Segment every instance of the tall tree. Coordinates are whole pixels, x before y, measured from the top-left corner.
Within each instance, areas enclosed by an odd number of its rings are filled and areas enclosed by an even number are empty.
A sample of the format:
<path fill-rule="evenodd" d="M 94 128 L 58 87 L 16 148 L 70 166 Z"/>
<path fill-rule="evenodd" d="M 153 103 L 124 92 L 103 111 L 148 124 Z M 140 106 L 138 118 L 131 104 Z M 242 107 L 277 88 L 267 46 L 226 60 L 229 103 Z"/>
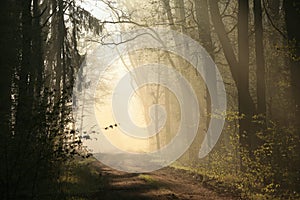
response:
<path fill-rule="evenodd" d="M 254 15 L 255 37 L 255 44 L 256 66 L 257 88 L 257 112 L 265 117 L 266 117 L 266 92 L 265 71 L 265 61 L 264 57 L 263 38 L 263 32 L 262 15 L 262 11 L 261 0 L 254 0 L 253 5 Z"/>
<path fill-rule="evenodd" d="M 1 66 L 0 71 L 1 78 L 0 79 L 0 131 L 1 142 L 0 145 L 0 157 L 1 161 L 0 168 L 0 199 L 8 199 L 10 194 L 6 191 L 10 191 L 13 186 L 9 180 L 10 176 L 10 160 L 11 158 L 9 154 L 11 147 L 11 138 L 13 137 L 12 133 L 11 118 L 12 100 L 15 96 L 12 97 L 12 86 L 13 72 L 19 60 L 17 50 L 18 43 L 17 42 L 19 35 L 17 23 L 19 22 L 18 17 L 20 13 L 20 9 L 17 5 L 16 1 L 11 1 L 5 0 L 1 5 L 0 9 L 2 14 L 0 21 L 1 30 L 0 33 L 0 42 L 1 46 L 6 48 L 1 48 L 0 59 Z"/>
<path fill-rule="evenodd" d="M 198 31 L 198 40 L 200 43 L 205 49 L 213 59 L 214 57 L 213 47 L 211 33 L 211 28 L 209 15 L 208 2 L 207 0 L 196 0 L 194 1 L 195 5 L 195 9 L 196 23 Z M 218 109 L 217 105 L 211 105 L 211 101 L 210 96 L 218 97 L 217 96 L 217 84 L 216 73 L 213 67 L 211 70 L 211 75 L 207 72 L 210 71 L 205 68 L 204 69 L 205 73 L 205 77 L 211 79 L 206 81 L 208 81 L 213 84 L 212 94 L 211 95 L 206 87 L 206 94 L 205 98 L 206 104 L 206 131 L 210 131 L 208 129 L 211 117 L 212 109 L 210 108 L 214 107 L 212 108 L 216 110 Z M 210 147 L 212 146 L 210 140 L 211 142 L 210 137 L 208 137 L 207 142 L 208 142 L 208 146 Z M 212 133 L 207 133 L 208 136 Z M 199 148 L 199 145 L 196 146 Z M 200 138 L 196 138 L 196 140 L 198 139 Z M 209 157 L 210 159 L 210 155 L 208 155 Z"/>
<path fill-rule="evenodd" d="M 285 19 L 286 27 L 290 48 L 291 49 L 289 58 L 289 62 L 291 74 L 291 81 L 292 91 L 294 99 L 295 119 L 295 129 L 297 133 L 298 139 L 300 136 L 300 78 L 299 80 L 300 74 L 300 33 L 298 27 L 300 23 L 300 2 L 296 0 L 284 0 L 283 5 L 285 13 Z M 295 176 L 299 178 L 297 178 L 294 185 L 295 187 L 294 189 L 299 192 L 300 181 L 299 176 L 300 178 L 300 171 L 299 167 L 300 163 L 300 144 L 298 141 L 296 151 L 298 152 L 295 164 L 294 166 L 298 166 L 294 170 L 295 170 Z"/>
<path fill-rule="evenodd" d="M 239 114 L 242 115 L 239 123 L 241 127 L 239 127 L 241 135 L 241 144 L 246 147 L 249 146 L 253 146 L 254 140 L 253 141 L 254 133 L 253 135 L 252 117 L 255 112 L 255 107 L 251 96 L 249 90 L 249 41 L 248 37 L 249 23 L 248 19 L 249 17 L 249 0 L 239 0 L 238 3 L 238 46 L 238 64 L 239 62 L 238 71 L 238 80 L 237 84 L 238 92 L 238 102 Z"/>
<path fill-rule="evenodd" d="M 70 117 L 70 113 L 67 104 L 70 100 L 75 69 L 80 66 L 80 58 L 77 48 L 77 32 L 83 27 L 88 30 L 99 29 L 100 22 L 88 13 L 81 10 L 74 12 L 67 18 L 72 22 L 66 28 L 66 11 L 77 9 L 73 0 L 68 1 L 54 0 L 26 0 L 22 1 L 4 1 L 1 11 L 3 15 L 0 21 L 1 25 L 0 40 L 1 45 L 7 47 L 1 51 L 0 96 L 0 112 L 1 116 L 0 123 L 0 134 L 1 140 L 0 157 L 2 161 L 0 165 L 0 199 L 43 198 L 40 194 L 56 191 L 60 164 L 72 155 L 68 152 L 70 147 L 66 140 L 65 129 Z M 55 72 L 58 66 L 59 70 L 61 81 L 55 82 Z M 63 90 L 54 91 L 56 85 L 62 86 Z M 74 26 L 74 19 L 77 23 L 80 28 Z M 52 102 L 58 96 L 58 102 Z M 52 44 L 60 44 L 52 48 Z M 59 34 L 60 41 L 56 40 Z M 54 26 L 56 31 L 52 32 Z M 71 34 L 67 35 L 68 30 Z"/>
<path fill-rule="evenodd" d="M 251 146 L 249 144 L 254 142 L 252 131 L 252 117 L 255 112 L 255 106 L 249 91 L 249 49 L 248 30 L 248 26 L 249 4 L 248 0 L 238 0 L 238 59 L 236 57 L 234 52 L 233 47 L 228 36 L 224 25 L 222 21 L 217 1 L 209 1 L 210 3 L 211 16 L 213 24 L 219 39 L 222 45 L 225 57 L 229 65 L 232 76 L 237 88 L 238 94 L 238 110 L 240 115 L 239 124 L 239 130 L 241 143 L 244 147 Z"/>
<path fill-rule="evenodd" d="M 300 129 L 300 78 L 299 80 L 300 72 L 300 33 L 297 26 L 300 24 L 300 2 L 296 0 L 285 0 L 283 4 L 284 5 L 285 15 L 285 20 L 287 33 L 290 47 L 291 51 L 290 52 L 290 58 L 291 80 L 291 84 L 293 92 L 295 105 L 296 123 L 299 131 Z"/>

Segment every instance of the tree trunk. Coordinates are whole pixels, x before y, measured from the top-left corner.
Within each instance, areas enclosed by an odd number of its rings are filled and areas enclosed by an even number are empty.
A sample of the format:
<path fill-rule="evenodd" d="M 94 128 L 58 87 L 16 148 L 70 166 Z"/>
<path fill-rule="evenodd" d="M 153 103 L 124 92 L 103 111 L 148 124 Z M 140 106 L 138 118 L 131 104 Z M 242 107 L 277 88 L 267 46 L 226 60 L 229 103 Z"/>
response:
<path fill-rule="evenodd" d="M 209 54 L 214 59 L 213 44 L 212 46 L 211 29 L 209 15 L 208 3 L 207 0 L 195 0 L 195 7 L 196 21 L 198 29 L 198 39 L 201 44 Z M 213 83 L 213 88 L 211 92 L 214 92 L 214 94 L 209 94 L 209 92 L 207 88 L 206 89 L 205 102 L 206 100 L 206 131 L 210 131 L 208 129 L 211 117 L 210 118 L 212 112 L 211 107 L 213 106 L 213 109 L 218 109 L 218 105 L 212 105 L 211 106 L 211 101 L 210 96 L 214 96 L 217 97 L 217 84 L 216 73 L 214 69 L 214 67 L 210 75 L 207 70 L 204 68 L 205 72 L 205 78 L 210 79 L 209 82 Z M 210 144 L 210 139 L 208 136 L 207 142 L 209 143 L 208 146 L 212 146 Z M 208 163 L 210 166 L 210 153 L 209 156 Z M 212 134 L 207 132 L 206 134 L 208 135 Z M 200 139 L 198 136 L 195 140 Z M 201 146 L 197 145 L 199 149 L 199 147 Z"/>
<path fill-rule="evenodd" d="M 210 5 L 212 22 L 216 31 L 223 48 L 225 57 L 229 65 L 232 76 L 237 87 L 238 93 L 238 109 L 239 113 L 242 117 L 239 121 L 239 132 L 241 140 L 240 142 L 242 146 L 247 147 L 251 146 L 254 141 L 252 130 L 251 120 L 254 113 L 255 107 L 251 96 L 249 90 L 249 53 L 248 30 L 248 15 L 249 11 L 248 0 L 239 0 L 239 4 L 238 27 L 238 62 L 233 50 L 233 48 L 228 37 L 223 23 L 221 17 L 217 2 L 215 1 L 209 1 Z"/>
<path fill-rule="evenodd" d="M 290 60 L 291 80 L 292 92 L 294 97 L 295 121 L 295 129 L 297 132 L 298 136 L 300 136 L 300 77 L 300 34 L 298 29 L 300 22 L 300 2 L 296 0 L 285 0 L 284 2 L 285 18 L 286 26 L 289 42 L 290 47 L 292 50 L 290 53 Z M 297 156 L 295 164 L 293 166 L 296 173 L 296 178 L 294 186 L 294 189 L 299 192 L 300 190 L 300 181 L 299 179 L 300 175 L 300 171 L 299 167 L 300 163 L 300 145 L 299 141 L 296 150 Z"/>
<path fill-rule="evenodd" d="M 254 0 L 254 14 L 255 36 L 255 44 L 256 62 L 256 66 L 257 88 L 257 113 L 263 116 L 262 120 L 265 120 L 266 114 L 266 95 L 265 68 L 264 50 L 263 43 L 263 32 L 262 17 L 262 13 L 261 0 Z"/>
<path fill-rule="evenodd" d="M 294 97 L 295 107 L 296 122 L 298 130 L 300 130 L 300 75 L 300 35 L 298 27 L 300 23 L 300 13 L 299 11 L 300 7 L 300 3 L 296 0 L 285 0 L 284 3 L 285 17 L 286 27 L 288 35 L 289 42 L 291 50 L 290 62 L 291 76 L 291 81 L 292 89 Z"/>
<path fill-rule="evenodd" d="M 1 162 L 0 167 L 0 199 L 10 199 L 10 196 L 13 186 L 10 179 L 11 171 L 10 164 L 11 164 L 10 160 L 13 155 L 10 150 L 10 146 L 12 135 L 11 127 L 12 121 L 12 108 L 13 100 L 16 96 L 11 97 L 13 85 L 12 84 L 12 78 L 13 78 L 15 69 L 18 64 L 19 60 L 18 51 L 17 49 L 19 44 L 18 43 L 20 39 L 20 35 L 18 31 L 17 23 L 19 23 L 19 17 L 20 11 L 15 1 L 10 1 L 6 0 L 2 2 L 0 10 L 2 15 L 0 19 L 0 27 L 1 31 L 0 40 L 1 51 L 0 56 L 1 57 L 0 61 L 1 65 L 0 70 L 0 134 L 1 141 L 0 139 L 0 158 Z"/>

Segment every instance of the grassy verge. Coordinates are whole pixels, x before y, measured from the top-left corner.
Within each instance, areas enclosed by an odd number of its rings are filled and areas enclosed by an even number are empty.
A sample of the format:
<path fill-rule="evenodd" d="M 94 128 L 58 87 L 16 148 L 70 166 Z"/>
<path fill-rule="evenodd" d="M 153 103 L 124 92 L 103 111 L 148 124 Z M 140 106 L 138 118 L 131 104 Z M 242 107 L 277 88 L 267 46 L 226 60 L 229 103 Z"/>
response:
<path fill-rule="evenodd" d="M 182 173 L 186 173 L 187 174 L 192 178 L 198 181 L 205 187 L 214 191 L 220 194 L 227 194 L 241 199 L 242 193 L 238 186 L 240 182 L 236 177 L 229 176 L 219 177 L 214 176 L 211 174 L 205 172 L 200 169 L 197 169 L 197 167 L 189 166 L 185 166 L 177 162 L 174 162 L 170 167 L 176 170 L 180 170 Z"/>
<path fill-rule="evenodd" d="M 61 178 L 62 191 L 64 195 L 66 200 L 87 200 L 96 193 L 103 190 L 107 180 L 102 176 L 100 171 L 90 164 L 96 160 L 93 158 L 89 158 L 85 159 L 77 158 L 76 159 L 67 164 L 63 170 Z"/>

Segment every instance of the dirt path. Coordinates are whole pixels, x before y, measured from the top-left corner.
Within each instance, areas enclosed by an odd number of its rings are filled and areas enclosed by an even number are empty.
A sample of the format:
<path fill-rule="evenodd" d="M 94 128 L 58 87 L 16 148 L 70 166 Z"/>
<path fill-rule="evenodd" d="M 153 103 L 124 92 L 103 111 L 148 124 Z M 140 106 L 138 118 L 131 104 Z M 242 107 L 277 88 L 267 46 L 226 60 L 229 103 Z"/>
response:
<path fill-rule="evenodd" d="M 97 161 L 90 163 L 90 167 L 99 172 L 99 177 L 104 181 L 103 187 L 99 188 L 99 192 L 93 194 L 90 198 L 95 200 L 99 199 L 110 200 L 148 200 L 174 200 L 178 199 L 183 200 L 225 200 L 238 199 L 225 195 L 221 195 L 202 186 L 201 183 L 191 176 L 179 170 L 168 167 L 151 173 L 143 174 L 134 174 L 117 171 L 101 164 Z"/>

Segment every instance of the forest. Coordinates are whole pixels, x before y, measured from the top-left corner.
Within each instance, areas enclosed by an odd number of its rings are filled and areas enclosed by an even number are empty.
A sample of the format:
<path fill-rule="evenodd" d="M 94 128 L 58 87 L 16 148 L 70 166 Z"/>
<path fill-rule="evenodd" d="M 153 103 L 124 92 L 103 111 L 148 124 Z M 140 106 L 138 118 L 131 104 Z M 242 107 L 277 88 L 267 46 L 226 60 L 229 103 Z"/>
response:
<path fill-rule="evenodd" d="M 64 199 L 68 200 L 115 199 L 157 199 L 161 200 L 170 199 L 212 200 L 219 199 L 259 199 L 300 199 L 300 30 L 300 1 L 295 0 L 64 0 L 2 0 L 0 39 L 1 48 L 0 87 L 0 199 L 6 200 L 25 199 Z"/>

